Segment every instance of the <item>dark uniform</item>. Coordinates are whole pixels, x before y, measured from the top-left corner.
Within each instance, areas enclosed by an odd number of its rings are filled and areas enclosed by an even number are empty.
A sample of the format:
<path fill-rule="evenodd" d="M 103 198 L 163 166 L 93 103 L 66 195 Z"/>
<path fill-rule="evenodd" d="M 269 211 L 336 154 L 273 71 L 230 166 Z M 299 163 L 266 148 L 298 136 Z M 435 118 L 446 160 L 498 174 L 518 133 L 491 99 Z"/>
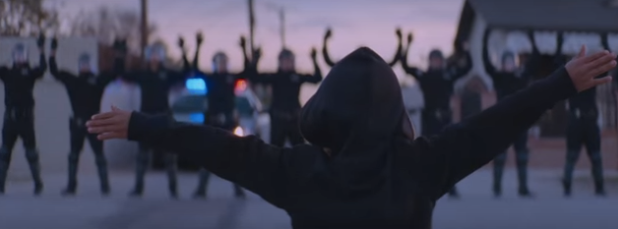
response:
<path fill-rule="evenodd" d="M 361 48 L 340 61 L 329 73 L 316 93 L 303 107 L 300 124 L 303 135 L 311 144 L 298 145 L 292 148 L 282 148 L 267 144 L 255 136 L 238 137 L 228 132 L 207 126 L 174 122 L 166 116 L 149 116 L 133 112 L 128 131 L 128 139 L 152 144 L 191 158 L 218 176 L 245 187 L 288 214 L 293 228 L 426 228 L 431 228 L 433 211 L 439 198 L 461 180 L 482 167 L 509 147 L 516 136 L 530 127 L 543 113 L 557 102 L 577 93 L 568 74 L 564 68 L 496 104 L 492 107 L 446 128 L 438 135 L 414 138 L 404 106 L 399 83 L 393 71 L 377 54 L 366 48 Z"/>
<path fill-rule="evenodd" d="M 568 99 L 568 118 L 566 138 L 567 147 L 566 162 L 564 170 L 564 176 L 563 180 L 564 190 L 564 194 L 568 196 L 571 194 L 571 186 L 574 167 L 578 159 L 582 146 L 585 146 L 589 158 L 592 166 L 592 173 L 596 195 L 605 195 L 603 176 L 603 171 L 601 153 L 601 142 L 600 129 L 598 123 L 599 112 L 596 103 L 596 89 L 592 88 Z"/>
<path fill-rule="evenodd" d="M 185 58 L 183 71 L 176 71 L 165 68 L 162 63 L 156 71 L 150 68 L 139 72 L 124 74 L 123 78 L 131 82 L 137 83 L 141 89 L 141 111 L 150 114 L 170 114 L 169 96 L 169 92 L 172 87 L 185 81 L 189 74 L 189 65 Z M 135 186 L 129 195 L 136 196 L 141 196 L 143 193 L 145 173 L 150 163 L 150 153 L 163 154 L 169 183 L 168 187 L 172 197 L 176 198 L 177 194 L 176 161 L 177 159 L 175 155 L 167 152 L 157 152 L 160 150 L 149 145 L 145 144 L 140 144 L 136 164 L 136 175 Z"/>
<path fill-rule="evenodd" d="M 321 81 L 323 77 L 314 55 L 313 54 L 314 70 L 314 74 L 302 74 L 295 71 L 284 71 L 280 70 L 275 73 L 256 73 L 251 75 L 250 80 L 252 83 L 265 84 L 271 85 L 272 89 L 272 101 L 269 112 L 270 116 L 270 141 L 272 145 L 283 146 L 287 138 L 293 146 L 305 142 L 298 128 L 298 117 L 301 106 L 299 101 L 299 97 L 301 86 L 305 83 L 317 84 Z M 285 48 L 279 55 L 279 59 L 286 58 L 293 58 L 293 53 Z"/>
<path fill-rule="evenodd" d="M 101 101 L 105 88 L 110 82 L 116 78 L 116 74 L 111 73 L 96 75 L 91 70 L 85 71 L 81 71 L 76 75 L 67 71 L 59 70 L 56 61 L 55 55 L 51 55 L 49 62 L 51 75 L 64 84 L 71 102 L 73 112 L 73 116 L 69 118 L 70 138 L 70 150 L 68 158 L 68 184 L 63 194 L 74 194 L 77 186 L 77 173 L 79 158 L 84 144 L 84 140 L 87 138 L 94 154 L 100 180 L 101 193 L 108 194 L 110 190 L 108 178 L 107 164 L 103 149 L 103 142 L 97 139 L 97 134 L 88 134 L 85 122 L 100 111 Z M 85 64 L 90 65 L 90 57 L 86 54 L 80 57 L 80 65 Z M 52 50 L 56 49 L 57 42 L 55 39 L 52 43 Z"/>
<path fill-rule="evenodd" d="M 424 103 L 424 107 L 421 114 L 422 136 L 430 136 L 438 134 L 448 125 L 452 123 L 452 112 L 450 106 L 450 101 L 453 94 L 454 87 L 454 83 L 469 72 L 472 67 L 470 54 L 466 52 L 465 55 L 466 61 L 465 66 L 461 66 L 450 64 L 442 69 L 431 69 L 423 71 L 415 67 L 408 66 L 407 61 L 407 52 L 410 46 L 409 44 L 401 56 L 402 67 L 406 73 L 414 77 L 418 83 L 423 93 Z M 430 52 L 430 57 L 444 58 L 442 53 L 436 49 Z M 452 196 L 459 196 L 455 187 L 448 193 Z"/>
<path fill-rule="evenodd" d="M 21 137 L 32 176 L 35 185 L 34 192 L 36 196 L 41 193 L 43 189 L 43 184 L 40 175 L 40 165 L 38 151 L 36 148 L 36 142 L 34 126 L 34 105 L 35 103 L 33 93 L 35 82 L 43 77 L 47 69 L 47 65 L 44 54 L 41 52 L 38 67 L 31 67 L 27 62 L 21 63 L 15 63 L 12 68 L 0 67 L 0 78 L 3 82 L 5 87 L 5 110 L 2 134 L 2 146 L 0 149 L 0 194 L 5 193 L 5 183 L 13 149 L 18 137 Z M 38 44 L 41 51 L 44 41 L 44 38 L 39 38 Z M 25 48 L 21 43 L 16 48 L 25 53 Z"/>
<path fill-rule="evenodd" d="M 238 80 L 247 79 L 247 70 L 250 64 L 245 58 L 245 71 L 238 73 L 221 72 L 205 73 L 200 71 L 198 66 L 199 48 L 202 40 L 198 38 L 198 45 L 193 63 L 194 71 L 199 72 L 199 74 L 205 82 L 207 87 L 207 94 L 208 108 L 204 115 L 204 124 L 220 128 L 232 132 L 238 124 L 236 115 L 234 113 L 236 110 L 236 102 L 235 87 Z M 210 176 L 210 172 L 202 168 L 199 173 L 199 182 L 194 195 L 195 198 L 206 198 L 207 186 Z M 218 61 L 225 61 L 227 64 L 227 55 L 221 52 L 217 52 L 213 57 L 212 63 L 217 66 Z M 245 197 L 243 189 L 238 185 L 234 183 L 235 196 L 239 198 Z"/>
<path fill-rule="evenodd" d="M 508 96 L 526 87 L 530 81 L 530 74 L 525 71 L 521 71 L 523 68 L 510 72 L 497 69 L 493 66 L 489 56 L 488 45 L 490 30 L 486 30 L 484 37 L 484 43 L 483 56 L 484 66 L 487 74 L 491 77 L 498 101 L 502 100 Z M 524 131 L 516 138 L 513 145 L 516 155 L 516 160 L 519 188 L 518 193 L 522 196 L 531 196 L 527 183 L 527 166 L 529 158 L 529 150 L 527 146 L 528 132 Z M 500 196 L 502 192 L 502 178 L 507 156 L 506 151 L 495 158 L 493 172 L 493 191 L 495 196 Z M 514 62 L 515 57 L 513 52 L 505 52 L 502 57 L 503 65 L 508 58 Z"/>

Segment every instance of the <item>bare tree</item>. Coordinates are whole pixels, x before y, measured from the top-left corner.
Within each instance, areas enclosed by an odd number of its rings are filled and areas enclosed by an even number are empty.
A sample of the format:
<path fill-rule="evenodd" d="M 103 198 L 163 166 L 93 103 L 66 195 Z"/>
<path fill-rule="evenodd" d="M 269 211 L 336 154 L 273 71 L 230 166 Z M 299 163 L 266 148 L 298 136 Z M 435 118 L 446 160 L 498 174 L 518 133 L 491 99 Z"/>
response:
<path fill-rule="evenodd" d="M 95 37 L 103 44 L 111 44 L 115 38 L 123 38 L 127 40 L 127 44 L 130 52 L 135 53 L 140 53 L 141 21 L 139 12 L 133 10 L 117 8 L 113 9 L 106 7 L 101 7 L 91 11 L 83 11 L 76 16 L 72 21 L 70 27 L 70 35 L 75 36 L 91 36 Z M 148 38 L 156 32 L 156 25 L 149 23 L 148 34 Z"/>
<path fill-rule="evenodd" d="M 47 30 L 54 30 L 59 27 L 58 15 L 56 11 L 51 9 L 46 9 L 43 5 L 44 0 L 0 0 L 0 36 L 32 36 Z"/>

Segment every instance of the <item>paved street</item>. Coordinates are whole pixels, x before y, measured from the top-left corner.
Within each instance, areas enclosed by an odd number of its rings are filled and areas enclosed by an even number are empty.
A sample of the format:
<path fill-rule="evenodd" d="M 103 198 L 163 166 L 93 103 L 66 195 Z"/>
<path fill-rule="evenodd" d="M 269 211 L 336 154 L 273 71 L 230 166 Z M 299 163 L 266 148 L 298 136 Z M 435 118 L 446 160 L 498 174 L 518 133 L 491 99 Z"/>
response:
<path fill-rule="evenodd" d="M 290 228 L 289 221 L 285 213 L 272 207 L 253 194 L 246 201 L 237 201 L 232 198 L 232 186 L 225 181 L 213 178 L 210 189 L 210 199 L 203 201 L 197 201 L 189 198 L 196 182 L 195 175 L 189 174 L 180 176 L 181 192 L 181 200 L 170 200 L 167 196 L 164 174 L 152 174 L 147 181 L 147 191 L 142 199 L 130 199 L 126 195 L 131 186 L 132 178 L 131 173 L 119 173 L 112 176 L 114 186 L 112 196 L 103 199 L 98 193 L 96 175 L 83 175 L 80 180 L 80 191 L 76 197 L 66 198 L 60 196 L 59 192 L 65 181 L 64 174 L 46 175 L 46 191 L 43 196 L 36 198 L 31 196 L 32 187 L 29 181 L 15 181 L 8 186 L 7 194 L 0 198 L 0 216 L 1 228 L 14 229 L 166 229 L 174 228 L 179 229 L 207 228 L 220 229 L 276 229 Z M 565 199 L 560 196 L 559 171 L 530 171 L 533 176 L 531 186 L 538 194 L 535 200 L 521 200 L 515 196 L 515 171 L 508 171 L 505 175 L 505 196 L 501 199 L 497 200 L 490 196 L 489 183 L 491 174 L 489 170 L 481 170 L 459 184 L 463 198 L 459 200 L 444 199 L 439 202 L 434 215 L 434 228 L 441 229 L 519 229 L 523 228 L 538 229 L 560 228 L 565 229 L 581 229 L 585 228 L 604 229 L 617 228 L 616 216 L 618 209 L 618 177 L 616 173 L 608 173 L 612 182 L 608 188 L 611 195 L 607 198 L 601 199 L 593 197 L 587 171 L 580 171 L 576 190 L 572 199 Z"/>

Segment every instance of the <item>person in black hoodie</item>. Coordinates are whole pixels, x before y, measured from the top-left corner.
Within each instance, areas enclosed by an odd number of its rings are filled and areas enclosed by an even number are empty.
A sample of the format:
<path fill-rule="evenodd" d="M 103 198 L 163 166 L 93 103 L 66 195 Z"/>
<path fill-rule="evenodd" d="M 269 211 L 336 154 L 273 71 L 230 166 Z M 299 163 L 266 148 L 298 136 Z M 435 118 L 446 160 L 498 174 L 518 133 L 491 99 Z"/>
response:
<path fill-rule="evenodd" d="M 284 49 L 280 52 L 278 58 L 279 64 L 277 73 L 258 73 L 257 68 L 258 63 L 261 56 L 261 51 L 257 50 L 254 55 L 251 71 L 249 77 L 250 83 L 261 84 L 268 84 L 272 86 L 272 102 L 270 106 L 270 143 L 274 145 L 281 146 L 285 144 L 286 139 L 289 139 L 291 145 L 295 145 L 304 143 L 303 137 L 298 129 L 298 117 L 301 106 L 299 100 L 301 86 L 305 83 L 317 84 L 323 79 L 322 74 L 316 59 L 317 53 L 314 47 L 311 52 L 311 56 L 314 67 L 314 72 L 312 75 L 308 74 L 303 74 L 296 72 L 295 61 L 295 55 L 288 49 Z M 245 55 L 244 60 L 249 59 L 244 51 Z"/>
<path fill-rule="evenodd" d="M 573 60 L 547 78 L 502 100 L 492 107 L 446 128 L 436 135 L 420 137 L 416 139 L 404 106 L 399 83 L 390 66 L 369 48 L 360 48 L 341 60 L 332 69 L 312 98 L 302 108 L 299 125 L 303 135 L 311 143 L 284 148 L 267 144 L 255 136 L 238 137 L 227 131 L 208 126 L 181 123 L 166 115 L 152 116 L 137 112 L 124 111 L 115 108 L 110 112 L 97 115 L 87 124 L 90 132 L 99 134 L 99 139 L 128 139 L 155 145 L 190 157 L 218 176 L 236 183 L 259 195 L 270 203 L 285 210 L 291 218 L 293 228 L 431 228 L 432 214 L 437 200 L 458 182 L 486 164 L 506 149 L 521 132 L 526 130 L 547 110 L 557 102 L 597 85 L 610 82 L 612 78 L 593 79 L 598 75 L 616 66 L 615 56 L 606 51 L 586 56 L 585 49 Z"/>
<path fill-rule="evenodd" d="M 178 44 L 182 51 L 182 57 L 184 65 L 182 71 L 177 71 L 167 68 L 164 64 L 166 56 L 163 48 L 159 45 L 152 45 L 146 49 L 145 57 L 147 58 L 147 65 L 146 69 L 139 72 L 123 74 L 122 77 L 129 82 L 135 82 L 141 87 L 141 111 L 150 114 L 166 114 L 170 113 L 169 100 L 169 92 L 172 87 L 183 82 L 188 78 L 190 71 L 190 67 L 185 54 L 184 46 L 184 42 L 181 37 Z M 142 196 L 144 187 L 144 177 L 150 161 L 150 152 L 154 150 L 159 151 L 159 149 L 148 144 L 140 144 L 136 160 L 136 176 L 135 187 L 130 193 L 131 196 Z M 176 159 L 176 155 L 165 152 L 152 152 L 155 153 L 164 154 L 164 159 L 169 183 L 168 187 L 172 198 L 177 198 Z"/>
<path fill-rule="evenodd" d="M 47 63 L 45 59 L 44 48 L 45 38 L 42 34 L 37 41 L 37 45 L 40 53 L 39 62 L 39 66 L 31 67 L 28 61 L 26 47 L 20 43 L 15 46 L 13 50 L 13 63 L 12 67 L 0 67 L 0 80 L 4 83 L 5 93 L 5 111 L 2 132 L 2 145 L 0 148 L 0 194 L 4 194 L 7 175 L 12 155 L 12 151 L 19 136 L 22 138 L 26 156 L 34 183 L 34 194 L 39 195 L 43 190 L 43 183 L 40 174 L 40 170 L 39 153 L 36 147 L 36 139 L 34 125 L 34 107 L 35 103 L 33 92 L 35 84 L 38 80 L 42 79 L 47 69 Z"/>
<path fill-rule="evenodd" d="M 73 116 L 69 118 L 70 142 L 70 150 L 68 158 L 68 183 L 65 189 L 62 191 L 63 195 L 74 195 L 77 187 L 77 171 L 79 162 L 79 158 L 84 144 L 84 139 L 87 138 L 94 154 L 100 180 L 100 187 L 102 194 L 108 195 L 110 191 L 106 159 L 103 150 L 103 146 L 102 142 L 96 139 L 96 135 L 87 133 L 85 123 L 93 115 L 99 113 L 102 96 L 106 86 L 118 76 L 114 70 L 107 72 L 98 74 L 94 73 L 90 55 L 86 53 L 81 54 L 78 60 L 78 74 L 59 69 L 56 60 L 56 54 L 58 46 L 58 41 L 55 37 L 51 43 L 51 51 L 49 60 L 50 74 L 65 85 L 70 101 L 73 112 Z M 117 54 L 115 58 L 122 58 L 113 62 L 118 63 L 124 59 L 124 56 Z M 120 50 L 115 50 L 115 52 L 123 52 Z"/>
<path fill-rule="evenodd" d="M 223 52 L 216 52 L 212 59 L 213 69 L 213 73 L 205 73 L 199 70 L 198 62 L 199 56 L 199 52 L 203 39 L 202 33 L 197 35 L 197 46 L 195 56 L 193 62 L 193 70 L 200 73 L 198 75 L 202 77 L 206 84 L 208 93 L 207 92 L 208 109 L 204 115 L 204 124 L 213 126 L 231 131 L 238 125 L 237 118 L 235 114 L 236 110 L 236 102 L 235 87 L 238 80 L 247 79 L 247 70 L 250 65 L 249 60 L 245 58 L 245 70 L 239 73 L 232 73 L 228 72 L 228 56 Z M 210 174 L 207 170 L 202 168 L 199 173 L 199 182 L 194 195 L 195 198 L 206 198 L 207 186 L 209 180 Z M 234 184 L 235 197 L 240 198 L 245 198 L 244 192 L 239 185 Z M 245 38 L 242 37 L 240 43 L 243 53 L 245 50 Z"/>
<path fill-rule="evenodd" d="M 424 107 L 421 114 L 422 132 L 422 136 L 431 136 L 437 134 L 444 128 L 452 122 L 452 112 L 450 106 L 450 101 L 453 94 L 454 86 L 455 82 L 467 74 L 472 68 L 472 64 L 470 55 L 466 47 L 460 47 L 456 56 L 463 56 L 462 61 L 452 62 L 447 64 L 441 51 L 437 50 L 432 50 L 429 55 L 429 68 L 426 72 L 414 67 L 408 66 L 407 57 L 413 38 L 412 32 L 407 36 L 407 45 L 401 55 L 401 63 L 403 68 L 406 73 L 414 77 L 419 84 L 423 93 Z M 455 187 L 448 193 L 452 197 L 457 197 L 460 195 Z"/>
<path fill-rule="evenodd" d="M 328 28 L 325 33 L 323 40 L 323 43 L 322 52 L 324 60 L 328 66 L 332 68 L 336 63 L 330 56 L 328 49 L 328 44 L 327 46 L 328 41 L 332 36 L 332 29 Z M 403 47 L 402 43 L 402 32 L 400 28 L 397 28 L 395 32 L 396 36 L 397 36 L 398 42 L 397 48 L 394 56 L 390 62 L 388 62 L 389 66 L 393 66 L 400 60 Z"/>
<path fill-rule="evenodd" d="M 498 101 L 506 98 L 510 95 L 526 87 L 531 81 L 531 73 L 526 70 L 531 70 L 534 59 L 538 52 L 535 45 L 532 45 L 533 49 L 529 63 L 523 65 L 523 67 L 517 68 L 515 61 L 515 53 L 508 51 L 502 53 L 501 60 L 501 69 L 496 68 L 491 61 L 489 54 L 489 38 L 492 30 L 488 29 L 485 32 L 483 42 L 483 63 L 486 73 L 491 77 Z M 519 186 L 518 194 L 523 197 L 528 197 L 532 195 L 527 184 L 527 165 L 529 156 L 529 150 L 527 146 L 528 135 L 527 131 L 523 131 L 514 142 L 513 147 L 516 154 L 516 161 Z M 506 151 L 495 158 L 493 165 L 493 192 L 496 197 L 502 196 L 502 178 L 507 156 Z"/>

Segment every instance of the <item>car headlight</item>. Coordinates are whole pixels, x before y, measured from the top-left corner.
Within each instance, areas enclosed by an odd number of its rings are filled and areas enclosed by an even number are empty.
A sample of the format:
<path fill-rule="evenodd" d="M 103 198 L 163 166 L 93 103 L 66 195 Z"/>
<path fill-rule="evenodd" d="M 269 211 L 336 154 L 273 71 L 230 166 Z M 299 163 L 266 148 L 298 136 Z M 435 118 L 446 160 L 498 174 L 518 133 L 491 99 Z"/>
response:
<path fill-rule="evenodd" d="M 238 126 L 234 129 L 233 133 L 237 136 L 243 137 L 244 135 L 244 130 L 239 126 Z"/>

